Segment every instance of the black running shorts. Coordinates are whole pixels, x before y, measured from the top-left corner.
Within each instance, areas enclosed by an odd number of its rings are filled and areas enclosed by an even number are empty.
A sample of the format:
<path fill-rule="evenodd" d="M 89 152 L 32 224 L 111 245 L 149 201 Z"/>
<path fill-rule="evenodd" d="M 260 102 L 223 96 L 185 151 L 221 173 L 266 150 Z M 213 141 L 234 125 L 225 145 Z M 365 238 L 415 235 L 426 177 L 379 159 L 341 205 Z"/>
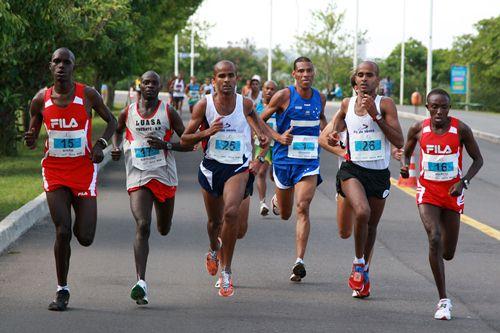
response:
<path fill-rule="evenodd" d="M 378 170 L 365 168 L 357 165 L 351 162 L 343 162 L 341 165 L 336 177 L 336 186 L 337 192 L 344 197 L 346 197 L 342 190 L 341 182 L 351 178 L 356 178 L 361 183 L 365 190 L 367 197 L 376 197 L 384 200 L 389 194 L 390 188 L 390 171 L 387 169 Z"/>

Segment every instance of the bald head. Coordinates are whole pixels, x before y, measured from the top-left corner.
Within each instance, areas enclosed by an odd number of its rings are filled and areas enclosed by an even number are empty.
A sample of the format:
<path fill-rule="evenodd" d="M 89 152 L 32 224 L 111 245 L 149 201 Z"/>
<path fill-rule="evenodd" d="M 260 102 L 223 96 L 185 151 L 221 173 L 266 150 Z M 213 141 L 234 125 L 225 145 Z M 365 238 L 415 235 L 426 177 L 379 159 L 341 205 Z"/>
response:
<path fill-rule="evenodd" d="M 356 73 L 361 67 L 366 66 L 370 66 L 373 70 L 373 72 L 377 75 L 375 76 L 379 76 L 379 72 L 380 72 L 378 64 L 372 61 L 367 61 L 369 60 L 365 61 L 364 61 L 359 64 L 356 69 Z"/>
<path fill-rule="evenodd" d="M 145 78 L 149 78 L 153 77 L 159 82 L 160 82 L 160 78 L 159 74 L 152 70 L 149 70 L 142 74 L 141 79 L 141 81 L 145 79 Z"/>
<path fill-rule="evenodd" d="M 277 89 L 277 85 L 273 80 L 269 80 L 264 83 L 262 91 L 263 91 L 263 94 L 264 104 L 268 104 L 274 94 L 276 93 Z"/>
<path fill-rule="evenodd" d="M 60 55 L 68 57 L 73 63 L 74 65 L 75 61 L 75 57 L 72 51 L 69 49 L 65 47 L 61 47 L 54 51 L 52 55 L 51 60 L 55 58 L 62 56 Z"/>
<path fill-rule="evenodd" d="M 219 71 L 228 69 L 228 67 L 231 67 L 233 72 L 236 73 L 236 65 L 232 62 L 228 60 L 221 60 L 214 65 L 214 76 L 216 76 Z"/>

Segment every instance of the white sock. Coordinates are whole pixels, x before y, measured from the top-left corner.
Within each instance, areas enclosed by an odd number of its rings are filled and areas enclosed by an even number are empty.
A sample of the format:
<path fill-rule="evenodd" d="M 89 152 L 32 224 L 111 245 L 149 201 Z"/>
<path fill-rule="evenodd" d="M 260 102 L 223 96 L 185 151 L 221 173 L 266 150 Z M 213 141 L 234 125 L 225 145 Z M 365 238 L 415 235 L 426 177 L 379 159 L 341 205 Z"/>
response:
<path fill-rule="evenodd" d="M 266 199 L 264 198 L 259 202 L 261 203 L 265 203 Z"/>
<path fill-rule="evenodd" d="M 355 257 L 353 261 L 354 264 L 360 264 L 364 265 L 365 263 L 364 256 L 361 258 L 359 258 Z"/>
<path fill-rule="evenodd" d="M 300 263 L 304 264 L 304 262 L 302 258 L 297 257 L 295 264 Z"/>
<path fill-rule="evenodd" d="M 58 285 L 57 288 L 57 292 L 62 290 L 66 290 L 69 291 L 69 289 L 68 285 L 62 286 Z"/>

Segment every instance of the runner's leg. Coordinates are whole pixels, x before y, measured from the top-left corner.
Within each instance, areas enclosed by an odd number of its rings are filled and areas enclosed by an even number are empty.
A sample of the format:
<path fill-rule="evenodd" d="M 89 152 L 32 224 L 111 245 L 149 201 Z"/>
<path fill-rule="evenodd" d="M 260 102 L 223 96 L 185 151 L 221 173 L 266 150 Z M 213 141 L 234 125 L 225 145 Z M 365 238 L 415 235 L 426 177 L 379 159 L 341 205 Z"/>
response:
<path fill-rule="evenodd" d="M 201 189 L 203 196 L 206 210 L 208 218 L 207 225 L 207 230 L 209 238 L 211 250 L 218 250 L 219 245 L 218 240 L 219 235 L 222 225 L 222 219 L 224 206 L 224 202 L 222 197 L 217 197 L 213 196 L 206 191 Z"/>
<path fill-rule="evenodd" d="M 223 269 L 230 272 L 232 259 L 236 241 L 237 239 L 240 217 L 238 216 L 238 212 L 243 199 L 249 175 L 249 172 L 243 172 L 233 176 L 227 180 L 224 186 L 223 198 L 224 202 L 223 222 L 221 236 L 223 245 L 222 250 L 222 256 L 221 260 Z"/>
<path fill-rule="evenodd" d="M 305 254 L 310 230 L 309 207 L 315 193 L 317 185 L 317 175 L 303 177 L 295 186 L 296 205 L 297 213 L 296 236 L 296 252 L 297 258 L 303 259 Z"/>
<path fill-rule="evenodd" d="M 286 189 L 279 189 L 277 186 L 275 191 L 281 218 L 284 220 L 288 220 L 292 214 L 294 197 L 294 187 L 293 187 Z"/>
<path fill-rule="evenodd" d="M 242 239 L 245 235 L 248 229 L 249 206 L 250 204 L 250 196 L 247 196 L 242 202 L 239 209 L 238 216 L 239 220 L 238 233 L 237 239 Z"/>
<path fill-rule="evenodd" d="M 385 207 L 385 199 L 382 199 L 374 197 L 370 197 L 368 200 L 370 207 L 371 213 L 370 218 L 368 222 L 368 230 L 367 239 L 365 244 L 364 255 L 366 262 L 368 263 L 372 256 L 372 252 L 376 238 L 377 231 L 377 227 Z"/>
<path fill-rule="evenodd" d="M 421 219 L 428 236 L 429 246 L 429 260 L 440 299 L 447 298 L 446 294 L 445 273 L 443 259 L 443 249 L 441 237 L 441 225 L 440 221 L 442 214 L 442 208 L 428 204 L 419 204 L 418 208 Z"/>
<path fill-rule="evenodd" d="M 136 234 L 134 244 L 134 252 L 137 276 L 138 280 L 145 280 L 145 275 L 148 255 L 149 253 L 149 244 L 148 240 L 150 235 L 150 229 L 153 201 L 154 201 L 154 197 L 150 190 L 146 188 L 141 188 L 130 193 L 130 207 L 136 223 Z"/>
<path fill-rule="evenodd" d="M 443 259 L 448 261 L 453 259 L 455 252 L 458 240 L 460 225 L 460 214 L 455 211 L 446 209 L 442 209 L 440 222 L 441 224 L 441 238 L 443 249 Z"/>
<path fill-rule="evenodd" d="M 337 197 L 337 222 L 339 235 L 342 239 L 346 239 L 350 237 L 352 233 L 353 226 L 354 216 L 351 206 L 345 198 L 339 194 Z"/>
<path fill-rule="evenodd" d="M 261 201 L 265 199 L 267 187 L 266 185 L 266 181 L 267 171 L 270 165 L 266 162 L 264 162 L 261 166 L 259 170 L 256 178 L 258 193 L 259 191 L 259 200 Z"/>
<path fill-rule="evenodd" d="M 157 220 L 157 230 L 162 236 L 166 236 L 170 232 L 172 224 L 172 220 L 174 209 L 175 201 L 175 197 L 165 199 L 165 202 L 161 202 L 155 199 L 154 204 Z"/>
<path fill-rule="evenodd" d="M 72 236 L 71 229 L 71 207 L 72 195 L 71 191 L 67 188 L 62 187 L 54 191 L 46 192 L 46 196 L 50 214 L 56 230 L 56 235 L 54 245 L 54 253 L 56 265 L 56 269 L 58 284 L 60 286 L 67 286 L 67 278 L 71 253 L 70 242 Z"/>
<path fill-rule="evenodd" d="M 362 258 L 365 251 L 365 246 L 368 235 L 368 224 L 371 213 L 370 207 L 364 188 L 357 178 L 350 178 L 341 182 L 342 190 L 346 196 L 347 201 L 352 208 L 354 216 L 354 229 L 355 251 L 356 258 Z"/>
<path fill-rule="evenodd" d="M 73 207 L 75 211 L 75 222 L 73 228 L 73 232 L 75 236 L 79 242 L 82 246 L 90 246 L 93 242 L 95 235 L 96 230 L 97 214 L 97 202 L 96 197 L 81 198 L 75 197 L 77 198 L 73 198 Z"/>

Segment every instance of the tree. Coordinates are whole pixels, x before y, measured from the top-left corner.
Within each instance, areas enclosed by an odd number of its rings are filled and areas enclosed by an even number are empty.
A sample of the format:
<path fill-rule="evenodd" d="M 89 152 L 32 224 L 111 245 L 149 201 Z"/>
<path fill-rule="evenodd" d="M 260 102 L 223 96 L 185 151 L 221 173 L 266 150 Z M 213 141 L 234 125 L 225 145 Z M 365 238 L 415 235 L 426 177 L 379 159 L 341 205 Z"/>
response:
<path fill-rule="evenodd" d="M 352 66 L 345 61 L 352 53 L 351 41 L 354 38 L 350 35 L 342 32 L 342 26 L 345 12 L 338 12 L 335 2 L 331 1 L 324 10 L 312 11 L 313 18 L 312 31 L 306 33 L 302 36 L 297 36 L 298 50 L 300 54 L 308 55 L 314 63 L 316 70 L 316 81 L 318 86 L 331 88 L 336 81 L 340 81 L 344 89 L 349 89 L 349 74 Z M 358 37 L 359 44 L 363 42 L 365 34 L 363 31 Z"/>

